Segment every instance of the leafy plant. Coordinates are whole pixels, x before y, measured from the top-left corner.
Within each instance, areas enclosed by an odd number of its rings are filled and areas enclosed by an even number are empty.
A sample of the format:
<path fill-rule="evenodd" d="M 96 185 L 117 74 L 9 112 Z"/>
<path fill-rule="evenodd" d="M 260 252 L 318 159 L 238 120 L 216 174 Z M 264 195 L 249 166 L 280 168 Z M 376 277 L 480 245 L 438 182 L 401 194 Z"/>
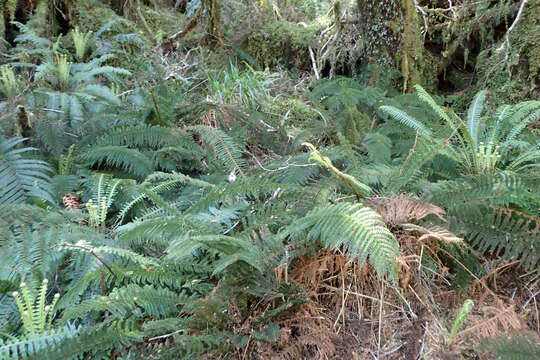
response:
<path fill-rule="evenodd" d="M 468 298 L 463 304 L 459 310 L 453 323 L 451 328 L 446 337 L 446 341 L 447 345 L 451 345 L 455 336 L 461 328 L 467 319 L 469 314 L 474 307 L 474 302 Z"/>
<path fill-rule="evenodd" d="M 26 201 L 30 198 L 35 197 L 48 201 L 52 201 L 47 189 L 50 178 L 51 169 L 47 163 L 43 161 L 23 157 L 23 154 L 35 150 L 32 148 L 17 148 L 16 146 L 27 139 L 15 137 L 10 139 L 0 138 L 0 205 L 5 205 L 19 203 Z"/>
<path fill-rule="evenodd" d="M 18 310 L 23 323 L 25 334 L 38 334 L 50 330 L 53 318 L 53 314 L 56 303 L 61 295 L 55 293 L 52 303 L 48 305 L 46 303 L 46 297 L 48 289 L 48 280 L 44 279 L 38 291 L 38 295 L 34 294 L 33 290 L 29 289 L 26 283 L 21 283 L 20 288 L 21 294 L 18 292 L 13 292 L 13 296 L 17 305 Z"/>

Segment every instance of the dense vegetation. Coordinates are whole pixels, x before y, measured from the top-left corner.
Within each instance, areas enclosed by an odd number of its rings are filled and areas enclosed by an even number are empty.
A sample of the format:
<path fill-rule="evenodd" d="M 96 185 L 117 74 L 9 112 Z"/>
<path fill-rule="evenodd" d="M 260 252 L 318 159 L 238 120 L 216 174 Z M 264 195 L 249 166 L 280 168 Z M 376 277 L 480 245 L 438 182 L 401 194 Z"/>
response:
<path fill-rule="evenodd" d="M 231 0 L 121 0 L 0 0 L 0 359 L 384 359 L 538 359 L 540 282 L 540 0 L 357 0 Z"/>

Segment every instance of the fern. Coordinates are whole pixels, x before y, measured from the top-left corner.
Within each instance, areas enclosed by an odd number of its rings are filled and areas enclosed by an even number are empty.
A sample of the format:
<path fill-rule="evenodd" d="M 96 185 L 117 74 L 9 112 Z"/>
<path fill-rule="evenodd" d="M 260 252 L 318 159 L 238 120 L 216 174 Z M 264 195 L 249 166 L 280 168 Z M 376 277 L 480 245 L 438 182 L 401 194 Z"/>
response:
<path fill-rule="evenodd" d="M 8 139 L 0 138 L 0 206 L 3 205 L 19 203 L 26 201 L 32 197 L 37 197 L 52 202 L 52 199 L 47 189 L 50 178 L 49 174 L 51 170 L 47 163 L 43 161 L 25 158 L 21 155 L 35 149 L 29 148 L 15 148 L 26 139 L 22 138 L 14 138 Z"/>
<path fill-rule="evenodd" d="M 2 359 L 17 359 L 21 358 L 34 360 L 41 359 L 51 360 L 64 359 L 77 359 L 86 354 L 94 354 L 112 349 L 114 346 L 121 345 L 129 341 L 141 338 L 141 333 L 135 329 L 135 325 L 131 322 L 112 322 L 114 323 L 101 324 L 84 328 L 67 325 L 57 330 L 52 330 L 46 333 L 31 336 L 26 339 L 0 344 L 0 355 L 2 355 Z"/>
<path fill-rule="evenodd" d="M 495 359 L 500 360 L 531 360 L 540 358 L 540 347 L 533 336 L 513 335 L 515 336 L 500 336 L 486 341 L 479 346 L 480 351 L 488 351 L 495 354 Z"/>
<path fill-rule="evenodd" d="M 184 259 L 199 251 L 201 249 L 206 249 L 214 252 L 220 255 L 220 259 L 215 265 L 214 275 L 220 273 L 233 264 L 242 261 L 262 273 L 264 272 L 263 264 L 264 260 L 263 253 L 249 241 L 245 239 L 221 235 L 189 235 L 182 236 L 172 242 L 167 251 L 169 259 Z"/>
<path fill-rule="evenodd" d="M 525 269 L 533 269 L 537 267 L 540 260 L 540 221 L 537 217 L 521 214 L 510 209 L 486 207 L 468 207 L 462 206 L 457 213 L 451 213 L 448 217 L 455 232 L 463 232 L 470 243 L 482 252 L 488 252 L 500 255 L 509 260 L 518 260 Z"/>
<path fill-rule="evenodd" d="M 425 136 L 430 136 L 431 134 L 430 130 L 423 124 L 403 111 L 400 110 L 392 106 L 383 106 L 379 109 L 387 114 L 392 118 L 397 121 L 411 128 L 416 131 Z"/>
<path fill-rule="evenodd" d="M 121 319 L 130 314 L 137 317 L 150 316 L 157 318 L 170 316 L 178 313 L 177 306 L 186 303 L 190 301 L 189 297 L 161 288 L 156 288 L 150 285 L 141 287 L 136 285 L 129 285 L 112 290 L 108 296 L 100 296 L 84 301 L 78 305 L 72 306 L 64 310 L 62 317 L 60 321 L 65 324 L 68 320 L 79 318 L 89 313 L 107 311 L 114 317 Z"/>
<path fill-rule="evenodd" d="M 470 134 L 474 144 L 477 144 L 478 140 L 478 129 L 480 120 L 480 116 L 483 110 L 484 103 L 487 93 L 488 92 L 484 90 L 477 93 L 473 101 L 468 110 L 467 119 L 467 129 Z"/>
<path fill-rule="evenodd" d="M 32 334 L 41 333 L 51 328 L 53 313 L 55 305 L 58 300 L 60 295 L 59 293 L 55 294 L 53 302 L 49 305 L 45 304 L 46 297 L 48 286 L 48 280 L 44 279 L 39 289 L 37 295 L 33 293 L 34 291 L 27 286 L 24 282 L 20 284 L 20 290 L 22 295 L 22 299 L 19 292 L 14 292 L 13 296 L 17 305 L 18 310 L 24 326 L 25 334 Z"/>
<path fill-rule="evenodd" d="M 301 237 L 305 235 L 308 239 L 321 240 L 325 247 L 336 250 L 342 247 L 350 257 L 362 264 L 368 259 L 380 277 L 388 274 L 391 278 L 396 279 L 397 273 L 397 258 L 399 254 L 399 246 L 393 235 L 386 227 L 380 215 L 371 209 L 357 204 L 341 204 L 331 205 L 315 209 L 296 221 L 281 232 L 280 237 Z"/>
<path fill-rule="evenodd" d="M 198 125 L 193 128 L 194 131 L 200 134 L 203 140 L 214 152 L 217 159 L 227 174 L 232 171 L 244 176 L 244 171 L 246 164 L 241 150 L 232 138 L 227 134 L 221 130 L 206 126 Z"/>
<path fill-rule="evenodd" d="M 143 178 L 153 172 L 153 162 L 146 156 L 137 150 L 128 148 L 123 146 L 101 146 L 103 147 L 94 148 L 80 155 L 80 159 L 89 163 L 107 167 L 118 168 L 137 178 Z"/>

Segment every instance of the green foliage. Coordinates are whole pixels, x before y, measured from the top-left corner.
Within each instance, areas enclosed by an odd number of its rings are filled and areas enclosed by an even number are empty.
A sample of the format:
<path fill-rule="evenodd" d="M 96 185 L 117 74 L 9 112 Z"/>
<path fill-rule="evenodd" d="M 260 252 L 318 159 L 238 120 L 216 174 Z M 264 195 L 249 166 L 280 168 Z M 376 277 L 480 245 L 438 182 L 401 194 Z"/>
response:
<path fill-rule="evenodd" d="M 479 346 L 479 349 L 483 351 L 488 351 L 495 354 L 495 359 L 500 360 L 530 360 L 540 358 L 540 347 L 533 337 L 530 335 L 517 335 L 509 337 L 501 336 L 486 341 Z"/>
<path fill-rule="evenodd" d="M 447 345 L 452 344 L 453 338 L 461 328 L 467 319 L 469 314 L 474 307 L 474 302 L 468 298 L 463 304 L 456 315 L 456 317 L 448 334 L 446 338 Z"/>
<path fill-rule="evenodd" d="M 34 290 L 28 288 L 28 286 L 24 282 L 20 284 L 20 290 L 22 295 L 22 299 L 19 292 L 13 292 L 13 296 L 17 305 L 18 311 L 23 323 L 25 334 L 38 334 L 50 329 L 53 317 L 53 313 L 56 303 L 61 295 L 57 293 L 54 295 L 54 299 L 50 305 L 46 305 L 46 298 L 48 287 L 48 280 L 44 279 L 36 294 L 34 294 Z"/>
<path fill-rule="evenodd" d="M 465 287 L 477 278 L 494 275 L 511 260 L 511 271 L 535 271 L 539 262 L 538 122 L 540 103 L 532 99 L 497 107 L 501 99 L 492 91 L 435 96 L 416 84 L 442 82 L 433 75 L 446 67 L 451 83 L 457 67 L 423 49 L 432 34 L 444 32 L 462 45 L 436 46 L 453 58 L 465 41 L 452 24 L 494 16 L 493 9 L 509 15 L 516 9 L 510 2 L 473 4 L 479 15 L 463 12 L 472 2 L 455 2 L 452 9 L 431 9 L 436 3 L 405 1 L 333 3 L 315 0 L 248 2 L 190 1 L 184 16 L 168 2 L 108 2 L 38 1 L 36 9 L 4 8 L 4 15 L 19 20 L 5 30 L 10 39 L 0 72 L 0 134 L 0 359 L 208 358 L 286 356 L 293 358 L 333 357 L 312 340 L 329 333 L 328 318 L 335 317 L 346 335 L 356 315 L 371 318 L 376 289 L 388 289 L 377 314 L 388 314 L 386 307 L 406 305 L 412 317 L 419 308 L 458 314 L 445 340 L 451 347 L 474 305 L 468 299 L 459 310 L 430 308 L 431 296 Z M 533 354 L 532 339 L 518 338 L 510 341 L 496 340 L 495 353 L 502 357 L 514 348 Z M 206 17 L 209 27 L 203 43 L 197 22 Z M 40 153 L 40 161 L 33 157 L 22 136 Z M 432 26 L 437 17 L 445 18 L 444 29 Z M 389 347 L 384 336 L 379 337 L 380 351 Z M 471 97 L 471 105 L 465 110 L 460 102 Z M 417 95 L 399 93 L 414 86 Z M 394 69 L 380 65 L 401 67 L 401 79 Z M 478 35 L 477 28 L 462 31 Z"/>
<path fill-rule="evenodd" d="M 397 266 L 396 259 L 399 254 L 399 246 L 393 235 L 386 227 L 380 215 L 371 209 L 360 205 L 343 203 L 338 205 L 332 205 L 321 208 L 314 209 L 283 231 L 281 236 L 301 237 L 305 235 L 310 240 L 321 240 L 325 247 L 336 250 L 342 247 L 352 258 L 363 264 L 368 258 L 379 276 L 388 274 L 392 279 L 396 279 L 397 273 Z"/>
<path fill-rule="evenodd" d="M 102 229 L 104 228 L 108 213 L 114 200 L 118 187 L 121 183 L 121 180 L 109 181 L 106 179 L 104 174 L 101 174 L 98 180 L 92 197 L 85 205 L 87 209 L 89 218 L 89 225 L 95 228 Z"/>
<path fill-rule="evenodd" d="M 6 97 L 10 97 L 15 95 L 19 90 L 19 86 L 15 75 L 12 68 L 8 66 L 2 66 L 0 69 L 0 90 Z"/>
<path fill-rule="evenodd" d="M 30 158 L 26 158 L 22 155 L 33 150 L 32 148 L 18 148 L 16 147 L 26 139 L 22 138 L 14 138 L 8 139 L 0 138 L 0 206 L 24 202 L 33 197 L 36 197 L 44 200 L 51 201 L 51 197 L 47 190 L 47 187 L 50 180 L 50 167 L 46 162 Z"/>

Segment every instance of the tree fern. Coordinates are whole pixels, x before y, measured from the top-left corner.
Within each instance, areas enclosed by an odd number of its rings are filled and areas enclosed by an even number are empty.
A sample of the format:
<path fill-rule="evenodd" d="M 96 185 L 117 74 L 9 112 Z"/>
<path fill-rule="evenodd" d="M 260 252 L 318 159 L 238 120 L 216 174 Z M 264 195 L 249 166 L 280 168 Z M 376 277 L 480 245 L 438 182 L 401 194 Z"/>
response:
<path fill-rule="evenodd" d="M 380 277 L 386 274 L 395 279 L 397 273 L 396 260 L 399 255 L 399 246 L 393 235 L 386 227 L 380 215 L 370 208 L 355 204 L 341 203 L 343 204 L 330 205 L 312 210 L 304 217 L 296 221 L 281 232 L 281 237 L 301 237 L 306 235 L 309 240 L 321 240 L 325 247 L 336 250 L 342 247 L 351 258 L 362 264 L 368 259 Z"/>

